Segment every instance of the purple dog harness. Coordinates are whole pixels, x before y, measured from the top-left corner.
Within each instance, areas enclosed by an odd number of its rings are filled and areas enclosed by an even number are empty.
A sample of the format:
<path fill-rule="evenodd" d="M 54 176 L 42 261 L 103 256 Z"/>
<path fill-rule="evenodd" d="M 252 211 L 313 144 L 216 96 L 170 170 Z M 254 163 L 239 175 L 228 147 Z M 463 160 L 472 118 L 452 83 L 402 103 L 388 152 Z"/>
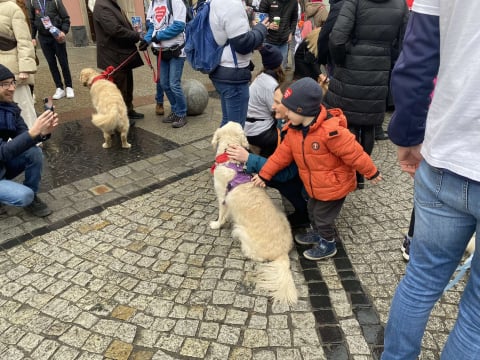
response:
<path fill-rule="evenodd" d="M 232 169 L 236 171 L 236 175 L 235 176 L 227 185 L 227 193 L 233 189 L 237 186 L 251 181 L 252 176 L 244 172 L 243 165 L 239 164 L 232 163 L 228 163 L 223 166 L 225 166 Z"/>
<path fill-rule="evenodd" d="M 226 194 L 237 186 L 251 181 L 251 175 L 245 173 L 244 169 L 242 164 L 230 162 L 227 154 L 224 153 L 217 156 L 214 164 L 211 168 L 212 175 L 216 167 L 221 164 L 236 171 L 235 177 L 227 184 Z"/>

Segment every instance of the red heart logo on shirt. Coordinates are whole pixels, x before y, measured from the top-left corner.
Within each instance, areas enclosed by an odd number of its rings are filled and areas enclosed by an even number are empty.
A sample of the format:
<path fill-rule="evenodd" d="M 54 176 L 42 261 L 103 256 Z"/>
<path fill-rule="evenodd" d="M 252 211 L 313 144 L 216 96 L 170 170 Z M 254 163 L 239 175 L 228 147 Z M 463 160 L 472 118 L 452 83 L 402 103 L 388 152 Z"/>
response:
<path fill-rule="evenodd" d="M 164 6 L 159 6 L 161 7 L 156 7 L 154 11 L 155 11 L 155 18 L 158 24 L 159 23 L 160 23 L 165 16 L 166 12 L 166 7 Z"/>

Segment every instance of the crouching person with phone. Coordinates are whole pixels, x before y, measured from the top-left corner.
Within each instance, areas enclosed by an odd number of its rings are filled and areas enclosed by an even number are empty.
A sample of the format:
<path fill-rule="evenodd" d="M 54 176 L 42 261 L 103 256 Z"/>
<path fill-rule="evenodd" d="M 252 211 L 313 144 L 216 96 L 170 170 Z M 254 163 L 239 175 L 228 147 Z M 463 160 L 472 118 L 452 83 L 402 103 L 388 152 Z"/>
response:
<path fill-rule="evenodd" d="M 43 158 L 42 149 L 35 144 L 47 140 L 58 124 L 58 116 L 50 108 L 40 115 L 29 130 L 22 117 L 20 108 L 13 100 L 16 85 L 15 76 L 9 69 L 0 64 L 0 206 L 6 205 L 22 207 L 34 216 L 43 217 L 50 215 L 52 211 L 48 207 L 37 195 L 43 168 Z M 11 180 L 24 172 L 23 185 Z"/>

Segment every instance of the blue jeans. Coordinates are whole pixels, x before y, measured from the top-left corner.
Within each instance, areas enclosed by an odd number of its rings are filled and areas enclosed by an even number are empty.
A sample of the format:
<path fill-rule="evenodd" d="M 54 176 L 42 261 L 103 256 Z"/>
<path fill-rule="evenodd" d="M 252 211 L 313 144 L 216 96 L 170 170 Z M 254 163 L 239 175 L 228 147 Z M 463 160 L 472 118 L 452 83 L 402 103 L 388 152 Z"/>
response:
<path fill-rule="evenodd" d="M 156 95 L 155 97 L 156 103 L 161 104 L 165 103 L 164 102 L 164 91 L 161 84 L 161 80 L 159 77 L 158 80 L 156 83 Z M 160 73 L 158 73 L 158 65 L 161 65 L 159 64 L 158 63 L 158 56 L 156 56 L 157 68 L 156 66 L 157 70 L 158 76 L 160 76 Z"/>
<path fill-rule="evenodd" d="M 157 104 L 163 104 L 164 102 L 164 91 L 162 87 L 160 79 L 159 79 L 156 84 L 156 94 L 155 99 Z"/>
<path fill-rule="evenodd" d="M 416 359 L 420 352 L 422 338 L 431 310 L 441 295 L 462 257 L 468 241 L 476 230 L 476 248 L 469 278 L 460 302 L 458 317 L 444 347 L 441 358 L 445 360 L 467 360 L 480 358 L 480 314 L 478 310 L 480 295 L 480 263 L 478 259 L 480 248 L 480 228 L 478 220 L 480 219 L 480 183 L 465 178 L 444 170 L 432 167 L 424 161 L 416 172 L 415 179 L 415 222 L 414 237 L 410 246 L 410 261 L 407 266 L 406 273 L 398 286 L 391 305 L 389 318 L 385 332 L 385 349 L 381 360 L 404 359 Z"/>
<path fill-rule="evenodd" d="M 175 57 L 167 61 L 161 59 L 161 78 L 160 76 L 161 85 L 171 105 L 172 112 L 178 116 L 186 116 L 187 108 L 186 99 L 181 85 L 181 81 L 185 59 L 185 57 L 181 57 L 175 58 Z"/>
<path fill-rule="evenodd" d="M 212 80 L 217 92 L 219 93 L 221 98 L 222 118 L 220 126 L 221 127 L 230 121 L 233 121 L 241 124 L 243 129 L 246 120 L 249 100 L 249 83 L 243 83 L 237 84 L 220 82 L 215 80 Z"/>
<path fill-rule="evenodd" d="M 283 60 L 282 63 L 282 67 L 285 69 L 288 63 L 288 50 L 289 46 L 288 42 L 285 43 L 280 45 L 276 44 L 273 44 L 269 43 L 270 45 L 279 49 L 282 55 Z M 294 46 L 293 40 L 292 42 L 293 46 Z"/>
<path fill-rule="evenodd" d="M 34 195 L 38 192 L 43 166 L 43 155 L 41 150 L 38 146 L 33 146 L 15 158 L 5 163 L 6 172 L 5 179 L 0 179 L 0 203 L 23 207 L 28 205 L 32 202 Z M 25 172 L 23 185 L 11 180 L 23 172 Z"/>

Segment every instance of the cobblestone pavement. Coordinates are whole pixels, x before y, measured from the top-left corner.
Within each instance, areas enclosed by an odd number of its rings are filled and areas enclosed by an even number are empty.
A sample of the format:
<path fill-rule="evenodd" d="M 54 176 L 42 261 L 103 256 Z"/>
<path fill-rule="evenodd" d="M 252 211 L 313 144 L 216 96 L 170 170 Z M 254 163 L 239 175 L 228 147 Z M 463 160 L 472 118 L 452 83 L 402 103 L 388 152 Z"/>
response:
<path fill-rule="evenodd" d="M 230 237 L 230 229 L 211 230 L 207 223 L 216 216 L 216 204 L 212 181 L 208 169 L 214 156 L 209 140 L 220 119 L 219 99 L 211 97 L 205 114 L 190 118 L 185 128 L 173 129 L 154 115 L 152 72 L 146 67 L 135 71 L 136 103 L 147 119 L 138 121 L 129 136 L 132 150 L 101 149 L 102 134 L 90 124 L 91 107 L 88 91 L 75 83 L 76 98 L 56 101 L 62 124 L 57 133 L 44 146 L 46 160 L 45 175 L 40 196 L 50 204 L 55 213 L 45 219 L 32 218 L 21 209 L 8 208 L 8 214 L 0 219 L 0 359 L 25 359 L 91 360 L 96 359 L 294 359 L 377 359 L 382 350 L 383 330 L 393 292 L 405 269 L 399 248 L 409 220 L 412 198 L 412 181 L 398 170 L 394 146 L 387 141 L 377 142 L 373 157 L 386 178 L 383 184 L 350 194 L 337 221 L 342 240 L 335 258 L 316 263 L 303 259 L 301 246 L 291 253 L 291 267 L 300 297 L 298 304 L 291 307 L 272 304 L 267 295 L 253 288 L 255 263 L 244 258 L 237 242 Z M 421 359 L 436 359 L 456 318 L 458 299 L 465 284 L 461 283 L 446 294 L 434 309 L 424 338 Z M 74 78 L 82 67 L 95 65 L 95 48 L 68 48 Z M 55 88 L 42 58 L 35 89 L 37 99 L 52 94 Z M 207 78 L 186 67 L 184 78 L 198 78 L 212 91 Z M 277 192 L 269 191 L 275 202 L 282 207 L 282 201 Z"/>

